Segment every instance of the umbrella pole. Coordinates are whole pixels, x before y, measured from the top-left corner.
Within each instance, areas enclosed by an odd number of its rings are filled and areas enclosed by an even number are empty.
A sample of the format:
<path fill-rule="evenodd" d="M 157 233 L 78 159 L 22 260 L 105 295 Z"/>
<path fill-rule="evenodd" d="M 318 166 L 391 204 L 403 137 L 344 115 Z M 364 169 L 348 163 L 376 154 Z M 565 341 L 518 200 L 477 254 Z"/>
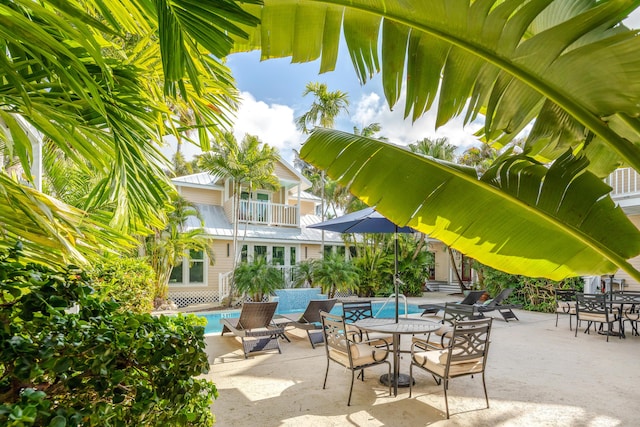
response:
<path fill-rule="evenodd" d="M 399 323 L 399 294 L 398 271 L 398 228 L 396 224 L 394 236 L 395 240 L 395 246 L 394 250 L 395 254 L 394 272 L 394 276 L 393 280 L 394 282 L 395 298 L 395 323 Z"/>

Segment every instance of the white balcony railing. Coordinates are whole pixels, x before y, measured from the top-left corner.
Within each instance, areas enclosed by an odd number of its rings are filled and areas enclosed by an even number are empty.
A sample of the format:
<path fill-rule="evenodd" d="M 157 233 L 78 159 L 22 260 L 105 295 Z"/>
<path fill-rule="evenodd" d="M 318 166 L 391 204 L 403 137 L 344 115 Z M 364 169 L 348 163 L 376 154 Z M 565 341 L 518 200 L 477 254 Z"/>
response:
<path fill-rule="evenodd" d="M 268 225 L 299 226 L 299 218 L 297 206 L 267 202 L 250 200 L 241 200 L 239 208 L 239 221 Z"/>
<path fill-rule="evenodd" d="M 640 195 L 640 176 L 633 168 L 619 168 L 613 172 L 610 176 L 605 179 L 605 182 L 612 187 L 611 197 L 637 196 Z"/>
<path fill-rule="evenodd" d="M 299 218 L 298 207 L 294 205 L 282 204 L 260 201 L 241 200 L 238 216 L 240 222 L 245 222 L 266 225 L 290 226 L 299 227 Z M 231 222 L 233 215 L 233 199 L 228 199 L 224 204 L 224 211 Z"/>

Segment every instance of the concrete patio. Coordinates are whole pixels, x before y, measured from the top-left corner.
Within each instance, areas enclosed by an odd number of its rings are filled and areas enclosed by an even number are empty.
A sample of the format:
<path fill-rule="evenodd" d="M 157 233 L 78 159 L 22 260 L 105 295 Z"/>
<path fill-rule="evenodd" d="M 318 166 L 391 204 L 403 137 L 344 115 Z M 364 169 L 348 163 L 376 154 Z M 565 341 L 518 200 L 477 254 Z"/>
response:
<path fill-rule="evenodd" d="M 627 331 L 627 339 L 609 338 L 596 334 L 585 335 L 581 327 L 577 337 L 569 329 L 569 318 L 563 315 L 555 328 L 556 315 L 515 310 L 521 321 L 505 322 L 497 312 L 490 313 L 494 318 L 486 376 L 490 408 L 485 408 L 481 377 L 452 379 L 449 388 L 450 421 L 445 419 L 443 390 L 425 371 L 417 371 L 413 397 L 408 397 L 409 388 L 400 388 L 397 397 L 389 397 L 387 388 L 377 380 L 387 368 L 367 369 L 365 381 L 355 380 L 351 407 L 347 406 L 350 373 L 336 364 L 331 363 L 326 390 L 321 389 L 327 362 L 323 345 L 313 350 L 303 332 L 289 332 L 292 343 L 281 342 L 282 353 L 259 353 L 244 359 L 239 340 L 230 335 L 206 337 L 211 370 L 207 377 L 216 382 L 220 395 L 212 407 L 217 427 L 258 426 L 588 426 L 638 426 L 637 387 L 640 376 L 640 338 Z M 443 302 L 457 299 L 441 293 L 427 293 L 424 298 L 412 298 L 411 303 Z M 402 355 L 402 372 L 408 373 L 409 355 Z M 410 341 L 405 335 L 402 346 L 407 348 Z"/>

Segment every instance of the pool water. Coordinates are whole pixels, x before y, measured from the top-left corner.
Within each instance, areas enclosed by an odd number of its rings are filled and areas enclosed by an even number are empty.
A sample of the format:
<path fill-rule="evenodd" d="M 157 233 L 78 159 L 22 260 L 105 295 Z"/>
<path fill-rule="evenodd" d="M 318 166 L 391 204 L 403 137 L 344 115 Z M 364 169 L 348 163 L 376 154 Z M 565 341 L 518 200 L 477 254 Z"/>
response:
<path fill-rule="evenodd" d="M 207 324 L 205 328 L 205 334 L 221 333 L 222 328 L 220 324 L 220 319 L 227 318 L 237 318 L 240 314 L 240 310 L 231 310 L 227 311 L 223 311 L 210 313 L 198 314 L 197 315 L 206 319 L 207 320 Z M 383 305 L 383 303 L 373 303 L 372 306 L 375 317 L 386 318 L 393 318 L 395 315 L 395 304 L 392 302 L 385 305 L 382 311 L 379 310 Z M 409 304 L 407 307 L 408 314 L 421 313 L 423 310 L 416 305 Z M 336 304 L 330 313 L 340 315 L 342 314 L 342 304 Z M 400 304 L 399 309 L 399 315 L 401 316 L 405 315 L 404 304 Z M 303 311 L 294 311 L 288 310 L 284 312 L 277 311 L 278 314 L 288 314 Z"/>

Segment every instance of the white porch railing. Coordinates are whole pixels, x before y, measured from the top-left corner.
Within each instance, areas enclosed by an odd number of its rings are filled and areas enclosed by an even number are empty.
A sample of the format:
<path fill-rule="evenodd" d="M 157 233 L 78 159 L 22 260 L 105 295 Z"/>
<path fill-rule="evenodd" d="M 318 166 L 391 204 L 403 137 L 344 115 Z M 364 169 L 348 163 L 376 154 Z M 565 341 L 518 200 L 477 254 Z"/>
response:
<path fill-rule="evenodd" d="M 631 196 L 640 195 L 640 176 L 633 168 L 619 168 L 613 172 L 610 176 L 605 179 L 605 182 L 612 187 L 611 197 Z"/>
<path fill-rule="evenodd" d="M 233 271 L 228 272 L 219 274 L 218 285 L 219 293 L 219 297 L 220 301 L 230 296 L 231 288 L 231 282 Z"/>
<path fill-rule="evenodd" d="M 256 224 L 283 226 L 299 226 L 299 218 L 298 207 L 294 205 L 273 203 L 269 202 L 250 200 L 241 200 L 238 214 L 240 222 L 246 222 Z M 225 212 L 229 218 L 233 217 L 232 201 L 231 199 L 224 203 Z"/>

